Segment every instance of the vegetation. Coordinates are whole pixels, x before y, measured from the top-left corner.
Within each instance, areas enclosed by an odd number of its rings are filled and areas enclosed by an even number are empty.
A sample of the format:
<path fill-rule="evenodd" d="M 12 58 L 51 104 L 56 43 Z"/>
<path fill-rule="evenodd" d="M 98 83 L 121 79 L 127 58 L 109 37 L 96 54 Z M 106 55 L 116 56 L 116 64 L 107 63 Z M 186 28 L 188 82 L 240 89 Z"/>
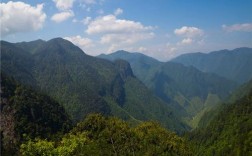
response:
<path fill-rule="evenodd" d="M 210 73 L 204 73 L 193 67 L 188 67 L 181 64 L 169 62 L 163 63 L 149 57 L 136 53 L 131 54 L 123 51 L 107 56 L 99 56 L 117 60 L 112 62 L 89 56 L 71 43 L 60 38 L 56 38 L 46 42 L 41 40 L 17 43 L 15 44 L 1 41 L 1 124 L 1 155 L 5 156 L 14 155 L 61 155 L 65 156 L 76 155 L 140 155 L 158 155 L 171 156 L 204 155 L 209 156 L 222 155 L 252 155 L 252 80 L 242 86 L 232 93 L 229 99 L 225 99 L 236 86 L 234 82 Z M 196 129 L 183 135 L 185 131 L 189 131 L 190 127 L 183 122 Z M 123 55 L 129 62 L 119 59 Z"/>
<path fill-rule="evenodd" d="M 200 70 L 204 72 L 215 73 L 221 76 L 231 80 L 235 81 L 240 84 L 244 83 L 248 81 L 252 78 L 252 71 L 248 67 L 252 67 L 252 48 L 236 48 L 238 49 L 230 50 L 223 50 L 219 51 L 211 52 L 207 54 L 201 53 L 197 53 L 185 54 L 178 57 L 172 60 L 174 62 L 181 63 L 187 66 L 193 66 Z"/>
<path fill-rule="evenodd" d="M 76 123 L 82 120 L 90 113 L 100 113 L 104 115 L 115 115 L 124 119 L 139 121 L 154 120 L 158 121 L 164 126 L 181 133 L 182 131 L 186 130 L 185 125 L 175 114 L 173 109 L 160 100 L 145 87 L 134 75 L 128 62 L 122 61 L 111 62 L 106 60 L 93 57 L 87 55 L 79 48 L 70 42 L 60 38 L 56 38 L 46 42 L 39 40 L 30 42 L 12 43 L 1 41 L 2 68 L 1 71 L 14 78 L 18 81 L 46 93 L 57 101 L 62 104 L 72 120 Z M 138 89 L 131 94 L 130 88 L 136 88 L 137 85 Z M 122 110 L 123 115 L 113 110 Z M 148 95 L 149 100 L 145 100 L 144 95 Z M 150 105 L 152 109 L 148 109 Z M 137 113 L 133 110 L 136 109 Z M 163 112 L 169 112 L 169 114 Z"/>
<path fill-rule="evenodd" d="M 64 155 L 68 156 L 73 155 L 137 155 L 184 155 L 193 155 L 189 144 L 185 140 L 171 132 L 163 128 L 159 124 L 152 122 L 144 122 L 138 126 L 134 128 L 130 128 L 127 123 L 117 118 L 113 117 L 109 117 L 107 118 L 99 114 L 90 114 L 84 121 L 79 123 L 71 132 L 67 134 L 59 141 L 51 141 L 40 139 L 30 140 L 26 142 L 21 145 L 20 150 L 21 155 Z"/>
<path fill-rule="evenodd" d="M 221 77 L 217 75 L 208 73 L 202 72 L 197 69 L 193 67 L 188 67 L 178 63 L 170 62 L 160 62 L 152 58 L 139 53 L 131 53 L 124 51 L 118 51 L 108 55 L 101 55 L 98 57 L 110 60 L 124 59 L 130 63 L 133 71 L 137 78 L 138 78 L 151 90 L 160 98 L 169 105 L 180 118 L 193 128 L 196 128 L 201 117 L 205 112 L 213 108 L 219 102 L 227 97 L 233 89 L 237 86 L 235 82 L 229 80 Z"/>
<path fill-rule="evenodd" d="M 72 126 L 71 122 L 63 107 L 58 103 L 54 100 L 49 97 L 17 83 L 14 80 L 7 77 L 2 73 L 1 76 L 1 142 L 1 154 L 6 155 L 15 154 L 21 142 L 25 141 L 26 138 L 33 138 L 37 137 L 44 138 L 51 138 L 57 135 L 63 134 L 70 130 Z"/>
<path fill-rule="evenodd" d="M 215 155 L 241 155 L 239 156 L 248 155 L 252 154 L 251 146 L 252 138 L 252 90 L 250 87 L 250 92 L 245 96 L 231 104 L 223 106 L 216 116 L 215 116 L 207 126 L 203 128 L 197 129 L 189 135 L 189 139 L 195 144 L 197 149 L 198 155 L 210 155 L 208 156 Z"/>

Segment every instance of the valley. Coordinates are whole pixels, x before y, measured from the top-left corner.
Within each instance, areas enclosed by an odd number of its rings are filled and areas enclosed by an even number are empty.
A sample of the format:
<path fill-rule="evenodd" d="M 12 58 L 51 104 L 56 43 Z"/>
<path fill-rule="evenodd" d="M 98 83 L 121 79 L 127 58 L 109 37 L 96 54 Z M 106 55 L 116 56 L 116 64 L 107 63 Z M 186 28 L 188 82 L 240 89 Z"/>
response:
<path fill-rule="evenodd" d="M 44 148 L 43 153 L 61 155 L 62 150 L 69 150 L 68 155 L 78 155 L 77 153 L 95 154 L 100 153 L 98 149 L 107 151 L 106 155 L 118 154 L 123 155 L 140 155 L 150 153 L 158 153 L 168 155 L 200 155 L 206 152 L 208 156 L 214 153 L 222 154 L 226 152 L 232 155 L 247 155 L 251 153 L 250 147 L 252 124 L 251 118 L 252 112 L 251 108 L 252 104 L 251 98 L 252 84 L 250 80 L 241 86 L 241 79 L 228 78 L 216 72 L 205 72 L 195 66 L 176 62 L 181 56 L 176 59 L 166 62 L 161 62 L 144 54 L 120 51 L 107 55 L 102 54 L 96 57 L 85 54 L 81 49 L 70 42 L 61 38 L 55 38 L 48 41 L 38 40 L 29 42 L 11 43 L 1 40 L 1 146 L 2 155 L 15 155 L 20 152 L 24 155 L 32 155 Z M 249 67 L 252 57 L 248 57 L 252 52 L 252 48 L 241 48 L 242 52 L 235 50 L 224 55 L 238 56 L 250 60 L 237 63 L 241 72 L 250 73 Z M 75 144 L 79 146 L 71 147 L 66 144 Z M 248 79 L 252 80 L 252 76 L 247 73 Z M 189 58 L 194 58 L 192 53 Z M 114 139 L 109 141 L 109 136 Z M 170 137 L 170 141 L 165 140 Z"/>

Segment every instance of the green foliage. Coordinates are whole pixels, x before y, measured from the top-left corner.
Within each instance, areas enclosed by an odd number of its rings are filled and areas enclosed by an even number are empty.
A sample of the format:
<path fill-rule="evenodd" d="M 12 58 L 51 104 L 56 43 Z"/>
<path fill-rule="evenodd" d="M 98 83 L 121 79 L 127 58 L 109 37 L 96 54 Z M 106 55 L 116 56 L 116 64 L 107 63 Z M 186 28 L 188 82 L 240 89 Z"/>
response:
<path fill-rule="evenodd" d="M 125 101 L 126 101 L 123 107 L 128 112 L 137 119 L 143 121 L 147 121 L 152 120 L 160 122 L 162 125 L 169 129 L 178 132 L 176 133 L 180 133 L 189 129 L 189 127 L 182 123 L 179 119 L 177 115 L 168 105 L 158 98 L 153 96 L 153 93 L 149 91 L 148 90 L 140 81 L 136 79 L 128 78 L 125 83 L 125 94 L 127 95 Z"/>
<path fill-rule="evenodd" d="M 46 93 L 57 101 L 62 104 L 74 123 L 81 121 L 84 117 L 90 113 L 101 113 L 105 115 L 115 115 L 124 119 L 128 119 L 132 121 L 146 120 L 150 119 L 160 121 L 165 126 L 180 132 L 184 130 L 186 126 L 175 116 L 172 109 L 166 106 L 166 104 L 153 95 L 149 93 L 148 89 L 139 81 L 135 77 L 128 62 L 121 60 L 115 62 L 111 62 L 106 60 L 93 57 L 87 55 L 79 48 L 70 42 L 60 38 L 56 38 L 48 41 L 43 41 L 39 40 L 30 42 L 23 42 L 14 44 L 3 41 L 1 47 L 2 65 L 2 69 L 8 76 L 12 76 L 18 81 L 31 86 Z M 114 110 L 122 110 L 123 116 Z M 148 95 L 147 101 L 143 95 Z M 135 91 L 130 93 L 132 87 Z M 127 79 L 132 79 L 128 83 Z"/>
<path fill-rule="evenodd" d="M 145 122 L 135 128 L 134 130 L 140 140 L 140 149 L 141 149 L 140 153 L 143 155 L 192 155 L 191 151 L 190 146 L 189 144 L 186 144 L 185 140 L 181 138 L 161 127 L 158 123 L 152 122 Z"/>
<path fill-rule="evenodd" d="M 2 154 L 8 153 L 13 155 L 17 150 L 19 144 L 24 141 L 26 137 L 33 138 L 37 137 L 46 138 L 53 138 L 55 134 L 62 134 L 68 131 L 72 126 L 71 122 L 63 107 L 53 99 L 49 97 L 17 83 L 14 80 L 7 77 L 1 72 L 1 123 L 2 145 L 3 149 Z"/>
<path fill-rule="evenodd" d="M 20 151 L 21 155 L 28 156 L 41 155 L 46 156 L 50 156 L 54 155 L 54 143 L 46 140 L 42 140 L 36 139 L 37 140 L 33 141 L 30 140 L 24 144 L 21 144 Z"/>
<path fill-rule="evenodd" d="M 205 111 L 213 107 L 221 100 L 227 97 L 232 90 L 236 87 L 236 83 L 227 79 L 218 76 L 218 75 L 202 72 L 197 69 L 193 67 L 188 67 L 178 63 L 170 62 L 163 63 L 156 60 L 152 58 L 139 53 L 131 53 L 124 51 L 118 51 L 108 55 L 101 55 L 98 57 L 110 60 L 124 59 L 129 62 L 135 75 L 150 89 L 160 98 L 170 106 L 170 107 L 179 118 L 184 121 L 193 128 L 198 127 L 198 122 Z M 138 115 L 142 113 L 137 112 Z"/>
<path fill-rule="evenodd" d="M 198 151 L 198 155 L 202 155 L 204 152 L 204 155 L 241 155 L 239 156 L 248 155 L 252 154 L 251 146 L 252 136 L 252 90 L 251 88 L 249 94 L 240 99 L 235 101 L 233 104 L 225 105 L 211 121 L 205 128 L 198 129 L 194 131 L 189 135 L 189 139 L 194 142 L 196 146 L 199 150 Z"/>
<path fill-rule="evenodd" d="M 79 133 L 74 135 L 70 134 L 67 135 L 62 138 L 61 141 L 56 144 L 55 142 L 39 139 L 35 139 L 34 141 L 30 140 L 25 143 L 21 144 L 20 149 L 20 151 L 21 155 L 28 156 L 40 155 L 51 156 L 55 155 L 59 156 L 63 156 L 82 155 L 89 155 L 95 152 L 88 144 L 92 144 L 88 139 L 86 133 Z"/>
<path fill-rule="evenodd" d="M 39 139 L 33 140 L 35 141 L 30 140 L 25 143 L 21 145 L 20 150 L 21 155 L 63 155 L 67 156 L 74 155 L 100 155 L 104 156 L 111 155 L 158 155 L 174 156 L 179 155 L 193 155 L 189 144 L 183 139 L 179 137 L 175 134 L 161 127 L 159 124 L 151 122 L 145 122 L 138 126 L 134 128 L 130 128 L 127 123 L 117 118 L 113 117 L 107 118 L 101 115 L 97 114 L 90 114 L 84 121 L 80 123 L 69 133 L 64 136 L 61 140 L 62 141 L 54 142 Z"/>

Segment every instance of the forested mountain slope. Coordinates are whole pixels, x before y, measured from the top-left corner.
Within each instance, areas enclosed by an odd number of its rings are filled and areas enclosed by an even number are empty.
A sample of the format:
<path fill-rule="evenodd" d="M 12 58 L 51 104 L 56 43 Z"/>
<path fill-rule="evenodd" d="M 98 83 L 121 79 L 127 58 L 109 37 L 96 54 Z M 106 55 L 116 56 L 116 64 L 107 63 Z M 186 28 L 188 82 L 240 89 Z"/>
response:
<path fill-rule="evenodd" d="M 252 48 L 236 48 L 238 49 L 230 50 L 223 50 L 207 53 L 209 54 L 201 53 L 194 53 L 181 55 L 171 61 L 174 62 L 181 63 L 187 66 L 193 66 L 200 70 L 204 72 L 208 72 L 215 73 L 228 79 L 233 80 L 241 84 L 246 82 L 250 80 L 252 77 L 252 69 L 251 71 L 252 63 Z"/>
<path fill-rule="evenodd" d="M 248 94 L 244 96 L 229 104 L 223 105 L 215 116 L 207 126 L 194 130 L 189 136 L 190 140 L 195 143 L 198 154 L 199 155 L 236 155 L 240 156 L 247 155 L 251 155 L 252 153 L 251 147 L 252 137 L 252 88 L 250 88 Z"/>
<path fill-rule="evenodd" d="M 13 76 L 17 81 L 36 88 L 45 92 L 63 105 L 69 115 L 74 122 L 79 121 L 88 114 L 98 112 L 107 115 L 115 115 L 127 120 L 129 120 L 133 123 L 138 123 L 147 120 L 157 120 L 167 127 L 178 132 L 187 129 L 185 125 L 181 122 L 172 109 L 149 91 L 134 75 L 129 64 L 124 61 L 111 62 L 106 60 L 93 57 L 87 55 L 79 48 L 70 42 L 60 38 L 56 38 L 48 41 L 43 41 L 39 40 L 30 42 L 12 43 L 1 41 L 1 57 L 2 71 L 9 76 Z M 134 90 L 131 88 L 137 88 Z"/>
<path fill-rule="evenodd" d="M 219 76 L 215 74 L 207 73 L 202 72 L 197 69 L 193 67 L 188 67 L 178 63 L 170 62 L 160 62 L 152 58 L 139 53 L 131 53 L 123 51 L 119 51 L 108 55 L 103 55 L 97 56 L 109 60 L 123 59 L 129 62 L 134 72 L 139 79 L 160 98 L 170 104 L 171 107 L 178 111 L 179 115 L 183 117 L 185 121 L 189 123 L 193 127 L 197 127 L 198 122 L 204 112 L 212 108 L 219 102 L 229 95 L 236 86 L 236 83 L 232 81 Z"/>
<path fill-rule="evenodd" d="M 26 87 L 16 82 L 12 79 L 1 73 L 1 127 L 1 155 L 14 155 L 17 151 L 21 142 L 25 141 L 25 137 L 33 138 L 37 137 L 46 138 L 50 138 L 58 133 L 62 134 L 68 132 L 72 127 L 72 123 L 69 117 L 65 111 L 62 105 L 57 102 L 48 96 L 40 93 L 32 89 Z"/>

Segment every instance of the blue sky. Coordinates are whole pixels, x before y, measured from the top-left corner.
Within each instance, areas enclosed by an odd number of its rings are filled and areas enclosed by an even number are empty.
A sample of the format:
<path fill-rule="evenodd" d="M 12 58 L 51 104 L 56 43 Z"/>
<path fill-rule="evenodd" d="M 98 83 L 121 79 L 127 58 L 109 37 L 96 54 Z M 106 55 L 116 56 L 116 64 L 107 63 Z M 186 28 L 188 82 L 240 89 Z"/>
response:
<path fill-rule="evenodd" d="M 103 53 L 110 53 L 121 49 L 133 52 L 140 52 L 163 61 L 170 59 L 184 53 L 195 52 L 208 52 L 223 49 L 232 49 L 240 47 L 252 47 L 252 0 L 36 0 L 10 1 L 2 0 L 1 5 L 1 40 L 5 40 L 12 42 L 29 41 L 39 39 L 48 40 L 57 37 L 62 37 L 74 43 L 84 50 L 85 53 L 94 56 Z"/>

